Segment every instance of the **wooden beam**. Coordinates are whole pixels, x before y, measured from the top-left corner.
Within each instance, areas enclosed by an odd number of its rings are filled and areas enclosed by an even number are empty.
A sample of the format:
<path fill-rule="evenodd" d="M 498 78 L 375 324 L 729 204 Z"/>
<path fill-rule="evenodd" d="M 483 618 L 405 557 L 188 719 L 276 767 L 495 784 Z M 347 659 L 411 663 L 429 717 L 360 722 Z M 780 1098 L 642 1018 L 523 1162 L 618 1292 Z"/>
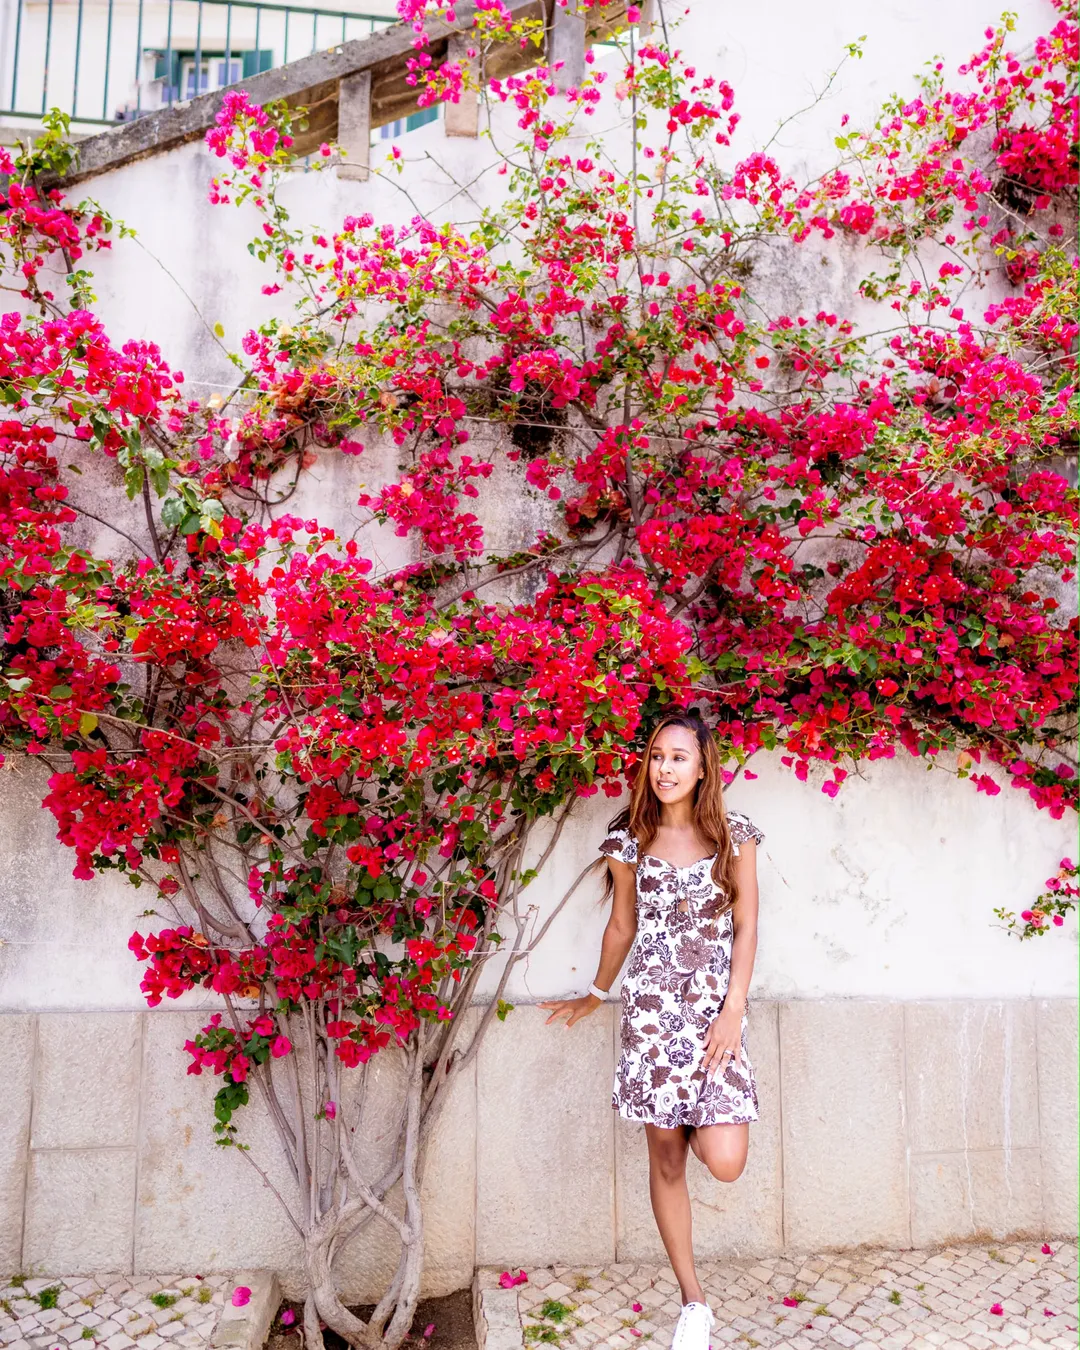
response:
<path fill-rule="evenodd" d="M 339 83 L 338 112 L 338 143 L 343 155 L 336 170 L 340 179 L 366 181 L 370 173 L 371 101 L 372 76 L 368 69 L 342 78 Z"/>
<path fill-rule="evenodd" d="M 547 61 L 550 67 L 562 63 L 552 78 L 557 91 L 564 93 L 571 88 L 579 88 L 584 78 L 585 66 L 586 26 L 585 17 L 572 9 L 573 0 L 565 9 L 555 4 L 549 21 Z"/>
<path fill-rule="evenodd" d="M 257 106 L 277 100 L 308 109 L 308 127 L 295 133 L 293 152 L 297 157 L 313 152 L 320 143 L 341 138 L 339 101 L 342 82 L 366 72 L 370 80 L 369 123 L 371 130 L 417 111 L 417 88 L 408 84 L 408 59 L 414 52 L 412 26 L 396 24 L 367 37 L 355 39 L 244 80 L 229 88 L 243 90 Z M 229 90 L 217 90 L 78 141 L 78 162 L 64 178 L 41 176 L 42 187 L 72 184 L 200 138 L 214 125 Z M 506 0 L 515 19 L 538 18 L 547 26 L 547 52 L 530 42 L 523 48 L 515 43 L 497 44 L 485 56 L 484 77 L 490 79 L 520 72 L 551 58 L 565 62 L 557 82 L 561 89 L 580 82 L 584 72 L 584 48 L 624 26 L 628 0 L 616 0 L 583 18 L 567 13 L 553 0 Z M 429 49 L 435 66 L 447 59 L 452 43 L 467 44 L 475 7 L 471 0 L 461 0 L 454 27 L 438 20 L 428 23 Z M 475 135 L 473 105 L 447 105 L 448 135 Z M 359 164 L 354 140 L 350 162 Z M 355 126 L 347 133 L 355 139 Z"/>
<path fill-rule="evenodd" d="M 448 61 L 463 66 L 467 72 L 468 83 L 457 102 L 446 102 L 444 112 L 444 128 L 446 136 L 477 138 L 479 131 L 479 91 L 476 84 L 479 74 L 479 65 L 475 55 L 470 58 L 469 51 L 476 52 L 475 44 L 469 36 L 461 34 L 450 37 L 447 46 Z"/>

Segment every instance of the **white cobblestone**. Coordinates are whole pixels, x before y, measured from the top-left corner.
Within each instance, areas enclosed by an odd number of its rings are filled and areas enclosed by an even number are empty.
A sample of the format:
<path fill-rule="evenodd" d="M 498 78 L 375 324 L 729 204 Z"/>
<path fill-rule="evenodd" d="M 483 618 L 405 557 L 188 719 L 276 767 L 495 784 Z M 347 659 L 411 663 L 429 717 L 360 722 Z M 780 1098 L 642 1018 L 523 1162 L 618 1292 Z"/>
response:
<path fill-rule="evenodd" d="M 1040 1245 L 957 1246 L 931 1251 L 878 1251 L 700 1263 L 698 1273 L 715 1316 L 712 1350 L 756 1344 L 764 1350 L 986 1350 L 1023 1345 L 1077 1350 L 1076 1244 L 1052 1242 L 1048 1253 Z M 523 1324 L 555 1331 L 562 1350 L 627 1350 L 631 1347 L 667 1350 L 681 1302 L 672 1271 L 665 1265 L 609 1265 L 602 1270 L 560 1266 L 527 1271 L 530 1280 L 518 1292 Z M 540 1315 L 543 1303 L 558 1301 L 571 1311 L 558 1322 Z M 805 1294 L 795 1308 L 785 1307 L 783 1299 Z"/>
<path fill-rule="evenodd" d="M 0 1278 L 0 1350 L 134 1350 L 161 1350 L 171 1344 L 183 1346 L 185 1350 L 203 1350 L 208 1347 L 232 1282 L 228 1274 L 202 1280 L 172 1274 L 154 1277 L 127 1278 L 105 1271 L 97 1277 L 36 1277 L 11 1283 Z M 42 1309 L 38 1295 L 55 1287 L 55 1307 Z M 172 1301 L 163 1309 L 153 1302 L 154 1296 L 164 1294 Z M 205 1290 L 210 1301 L 201 1302 L 195 1292 Z"/>

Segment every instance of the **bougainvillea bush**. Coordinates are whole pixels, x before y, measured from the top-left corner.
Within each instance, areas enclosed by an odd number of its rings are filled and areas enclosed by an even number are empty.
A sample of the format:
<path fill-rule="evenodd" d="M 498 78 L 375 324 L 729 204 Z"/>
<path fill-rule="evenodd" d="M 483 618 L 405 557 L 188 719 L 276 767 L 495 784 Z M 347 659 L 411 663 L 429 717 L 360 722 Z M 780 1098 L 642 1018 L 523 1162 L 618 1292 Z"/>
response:
<path fill-rule="evenodd" d="M 37 184 L 66 163 L 58 130 L 2 168 L 9 176 L 0 246 L 20 307 L 0 320 L 5 419 L 0 426 L 0 742 L 52 766 L 45 799 L 82 880 L 116 868 L 150 897 L 146 922 L 130 941 L 151 1007 L 201 986 L 219 1007 L 188 1045 L 190 1074 L 215 1076 L 217 1134 L 270 1179 L 244 1141 L 242 1109 L 254 1096 L 274 1121 L 293 1184 L 278 1192 L 304 1248 L 308 1350 L 329 1326 L 355 1346 L 402 1343 L 421 1289 L 423 1152 L 451 1082 L 471 1062 L 490 1019 L 506 1017 L 505 980 L 574 890 L 537 926 L 528 890 L 580 798 L 623 791 L 648 720 L 674 700 L 706 710 L 733 777 L 765 750 L 830 797 L 861 762 L 910 754 L 988 794 L 1014 788 L 1056 819 L 1076 808 L 1076 622 L 1068 603 L 1075 570 L 1077 495 L 1066 474 L 1075 460 L 1077 27 L 1064 10 L 1030 52 L 1012 55 L 1007 19 L 958 73 L 932 62 L 911 97 L 891 103 L 872 127 L 837 126 L 837 164 L 800 184 L 770 152 L 741 143 L 735 90 L 679 53 L 677 32 L 630 11 L 617 77 L 590 59 L 581 86 L 556 93 L 559 73 L 540 66 L 485 84 L 481 94 L 519 143 L 483 149 L 502 188 L 477 221 L 344 219 L 301 230 L 289 215 L 290 114 L 230 92 L 209 141 L 215 203 L 247 211 L 278 316 L 244 338 L 239 385 L 229 397 L 191 401 L 162 344 L 116 343 L 95 315 L 86 255 L 112 244 L 113 221 Z M 460 97 L 493 41 L 533 45 L 537 34 L 496 0 L 477 8 L 467 65 L 432 65 L 419 1 L 401 6 L 417 33 L 411 76 L 424 99 Z M 862 277 L 848 312 L 772 312 L 766 278 L 811 247 L 844 251 Z M 357 1088 L 374 1056 L 390 1050 L 403 1064 L 402 1119 L 390 1163 L 370 1176 L 354 1152 Z M 334 1274 L 341 1246 L 377 1226 L 401 1239 L 398 1269 L 366 1322 L 342 1306 Z M 290 509 L 293 491 L 319 455 L 342 456 L 369 528 L 353 538 Z M 1073 861 L 1047 859 L 1047 891 L 1006 928 L 1028 936 L 1065 925 L 1077 899 Z M 507 483 L 543 505 L 544 528 L 499 550 L 484 535 L 507 503 Z M 386 569 L 362 542 L 380 532 L 403 539 L 409 562 Z M 470 1022 L 462 1017 L 491 958 L 499 987 Z M 367 460 L 389 443 L 399 470 L 380 484 Z M 385 172 L 409 174 L 396 150 Z"/>

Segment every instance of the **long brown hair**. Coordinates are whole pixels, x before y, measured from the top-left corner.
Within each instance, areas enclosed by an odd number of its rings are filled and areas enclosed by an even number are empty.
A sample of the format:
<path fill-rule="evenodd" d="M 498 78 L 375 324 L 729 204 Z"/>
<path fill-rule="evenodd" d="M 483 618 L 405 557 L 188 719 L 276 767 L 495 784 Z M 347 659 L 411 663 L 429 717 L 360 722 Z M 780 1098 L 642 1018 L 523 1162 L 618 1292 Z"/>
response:
<path fill-rule="evenodd" d="M 723 798 L 722 764 L 714 736 L 695 710 L 673 709 L 658 719 L 651 731 L 638 766 L 629 804 L 609 824 L 609 830 L 626 829 L 637 842 L 639 859 L 649 848 L 658 833 L 660 821 L 660 804 L 651 786 L 649 768 L 655 740 L 662 730 L 675 725 L 693 732 L 700 752 L 704 776 L 694 788 L 693 817 L 697 833 L 717 850 L 710 876 L 719 890 L 707 917 L 717 918 L 733 907 L 738 898 L 734 853 Z M 602 901 L 613 893 L 614 885 L 610 870 L 605 867 L 606 877 Z M 602 857 L 597 862 L 603 866 L 607 859 Z"/>

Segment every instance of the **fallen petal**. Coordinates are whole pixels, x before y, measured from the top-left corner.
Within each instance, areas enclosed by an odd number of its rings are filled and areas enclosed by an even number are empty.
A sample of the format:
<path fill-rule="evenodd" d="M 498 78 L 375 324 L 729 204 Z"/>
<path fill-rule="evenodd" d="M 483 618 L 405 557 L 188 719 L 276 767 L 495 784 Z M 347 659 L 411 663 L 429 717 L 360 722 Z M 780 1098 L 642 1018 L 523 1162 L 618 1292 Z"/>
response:
<path fill-rule="evenodd" d="M 1002 1305 L 999 1303 L 995 1303 L 989 1309 L 990 1313 L 997 1316 L 1004 1316 L 1004 1311 Z"/>
<path fill-rule="evenodd" d="M 251 1291 L 249 1287 L 243 1286 L 239 1286 L 234 1289 L 231 1299 L 232 1305 L 236 1307 L 242 1307 L 249 1303 L 251 1296 Z"/>

